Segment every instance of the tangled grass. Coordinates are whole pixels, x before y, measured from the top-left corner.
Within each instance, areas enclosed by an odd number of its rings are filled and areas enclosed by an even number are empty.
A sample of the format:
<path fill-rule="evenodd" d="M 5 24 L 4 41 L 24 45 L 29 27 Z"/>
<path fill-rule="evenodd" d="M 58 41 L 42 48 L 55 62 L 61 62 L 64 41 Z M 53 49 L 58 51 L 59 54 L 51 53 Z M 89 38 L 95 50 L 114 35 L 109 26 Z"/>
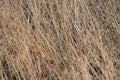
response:
<path fill-rule="evenodd" d="M 0 80 L 120 80 L 120 0 L 0 0 Z"/>

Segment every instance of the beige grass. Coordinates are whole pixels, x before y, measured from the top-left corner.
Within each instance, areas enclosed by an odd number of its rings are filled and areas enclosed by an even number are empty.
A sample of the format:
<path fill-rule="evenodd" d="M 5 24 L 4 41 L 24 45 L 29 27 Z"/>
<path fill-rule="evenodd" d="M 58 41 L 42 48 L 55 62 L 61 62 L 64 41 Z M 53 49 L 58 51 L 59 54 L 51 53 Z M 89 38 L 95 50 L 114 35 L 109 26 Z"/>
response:
<path fill-rule="evenodd" d="M 120 80 L 120 0 L 0 0 L 0 80 Z"/>

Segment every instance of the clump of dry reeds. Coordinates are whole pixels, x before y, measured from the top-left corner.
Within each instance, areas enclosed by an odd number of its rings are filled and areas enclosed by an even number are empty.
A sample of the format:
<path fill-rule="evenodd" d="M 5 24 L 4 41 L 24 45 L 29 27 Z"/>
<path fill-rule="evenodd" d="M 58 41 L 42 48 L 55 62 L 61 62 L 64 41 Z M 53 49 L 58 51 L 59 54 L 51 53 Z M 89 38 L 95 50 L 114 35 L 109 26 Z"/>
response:
<path fill-rule="evenodd" d="M 0 0 L 0 80 L 120 80 L 120 0 Z"/>

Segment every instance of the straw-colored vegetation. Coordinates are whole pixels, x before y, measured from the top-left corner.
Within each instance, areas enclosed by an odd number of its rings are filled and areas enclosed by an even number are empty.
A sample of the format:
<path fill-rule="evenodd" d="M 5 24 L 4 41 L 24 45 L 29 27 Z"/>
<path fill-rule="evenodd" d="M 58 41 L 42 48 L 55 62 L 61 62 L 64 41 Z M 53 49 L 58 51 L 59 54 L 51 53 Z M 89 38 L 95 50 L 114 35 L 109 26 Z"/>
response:
<path fill-rule="evenodd" d="M 120 0 L 0 0 L 0 80 L 120 80 Z"/>

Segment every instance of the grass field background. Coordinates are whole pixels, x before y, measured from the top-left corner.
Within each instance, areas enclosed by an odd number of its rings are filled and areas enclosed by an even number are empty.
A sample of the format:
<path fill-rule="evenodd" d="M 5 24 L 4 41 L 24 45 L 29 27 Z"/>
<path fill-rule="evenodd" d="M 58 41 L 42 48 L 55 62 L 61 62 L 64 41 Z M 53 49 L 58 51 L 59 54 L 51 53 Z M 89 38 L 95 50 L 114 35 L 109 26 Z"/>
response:
<path fill-rule="evenodd" d="M 0 0 L 0 80 L 120 80 L 120 0 Z"/>

